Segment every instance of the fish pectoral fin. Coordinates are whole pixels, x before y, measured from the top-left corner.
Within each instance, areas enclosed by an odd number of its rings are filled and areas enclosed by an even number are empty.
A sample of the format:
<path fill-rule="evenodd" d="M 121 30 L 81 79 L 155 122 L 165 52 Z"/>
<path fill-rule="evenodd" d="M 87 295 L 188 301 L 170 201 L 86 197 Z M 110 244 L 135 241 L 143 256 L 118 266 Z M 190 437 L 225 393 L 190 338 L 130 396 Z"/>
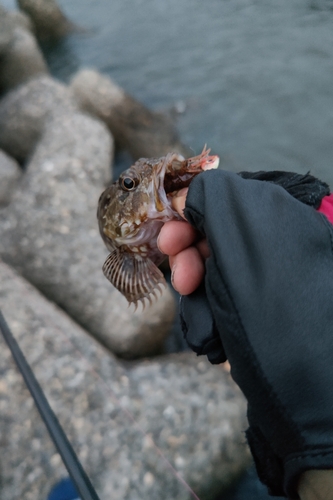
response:
<path fill-rule="evenodd" d="M 161 291 L 161 286 L 165 286 L 165 279 L 162 272 L 158 268 L 149 258 L 143 258 L 138 254 L 134 254 L 116 249 L 108 256 L 103 266 L 103 272 L 107 279 L 125 296 L 129 303 L 135 303 L 146 298 L 151 302 L 151 294 L 156 297 L 156 290 Z"/>

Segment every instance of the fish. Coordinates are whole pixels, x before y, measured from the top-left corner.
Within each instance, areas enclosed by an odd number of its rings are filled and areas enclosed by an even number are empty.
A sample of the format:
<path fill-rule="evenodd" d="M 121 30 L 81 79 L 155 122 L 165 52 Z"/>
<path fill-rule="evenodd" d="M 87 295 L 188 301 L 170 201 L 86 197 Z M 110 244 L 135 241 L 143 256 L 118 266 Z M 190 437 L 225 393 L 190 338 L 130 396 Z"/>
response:
<path fill-rule="evenodd" d="M 215 155 L 210 156 L 210 150 L 205 147 L 200 155 L 186 159 L 178 153 L 169 153 L 159 158 L 141 158 L 121 174 L 119 178 L 103 191 L 98 202 L 97 217 L 101 236 L 107 248 L 110 252 L 103 266 L 103 272 L 106 277 L 126 298 L 129 304 L 134 303 L 136 308 L 140 301 L 145 308 L 145 298 L 151 303 L 153 299 L 157 297 L 157 291 L 161 292 L 166 283 L 163 273 L 158 267 L 166 257 L 157 247 L 157 238 L 164 223 L 171 220 L 182 220 L 179 214 L 172 208 L 171 201 L 176 192 L 183 188 L 187 187 L 195 176 L 206 170 L 218 167 L 219 157 Z"/>

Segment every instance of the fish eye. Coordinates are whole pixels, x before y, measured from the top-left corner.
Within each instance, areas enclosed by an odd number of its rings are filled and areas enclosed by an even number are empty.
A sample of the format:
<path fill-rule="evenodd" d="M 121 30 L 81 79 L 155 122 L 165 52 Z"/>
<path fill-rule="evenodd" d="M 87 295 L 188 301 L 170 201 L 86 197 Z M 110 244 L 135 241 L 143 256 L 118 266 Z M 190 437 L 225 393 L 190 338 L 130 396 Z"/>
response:
<path fill-rule="evenodd" d="M 120 179 L 120 184 L 123 190 L 127 191 L 131 191 L 136 188 L 139 183 L 139 179 L 135 178 L 127 177 L 125 177 Z"/>

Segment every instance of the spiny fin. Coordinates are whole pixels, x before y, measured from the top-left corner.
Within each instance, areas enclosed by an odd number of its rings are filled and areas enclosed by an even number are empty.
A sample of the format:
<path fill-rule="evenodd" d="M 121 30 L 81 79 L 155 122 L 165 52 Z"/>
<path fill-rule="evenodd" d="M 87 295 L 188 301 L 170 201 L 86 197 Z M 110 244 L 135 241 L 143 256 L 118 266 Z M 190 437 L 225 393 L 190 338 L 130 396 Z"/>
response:
<path fill-rule="evenodd" d="M 144 258 L 139 255 L 121 251 L 117 248 L 108 256 L 103 266 L 103 272 L 107 279 L 125 296 L 129 303 L 134 303 L 136 307 L 140 300 L 144 305 L 144 299 L 147 298 L 151 304 L 152 295 L 157 299 L 156 290 L 161 291 L 161 285 L 165 286 L 165 279 L 162 272 L 158 268 L 149 258 Z"/>

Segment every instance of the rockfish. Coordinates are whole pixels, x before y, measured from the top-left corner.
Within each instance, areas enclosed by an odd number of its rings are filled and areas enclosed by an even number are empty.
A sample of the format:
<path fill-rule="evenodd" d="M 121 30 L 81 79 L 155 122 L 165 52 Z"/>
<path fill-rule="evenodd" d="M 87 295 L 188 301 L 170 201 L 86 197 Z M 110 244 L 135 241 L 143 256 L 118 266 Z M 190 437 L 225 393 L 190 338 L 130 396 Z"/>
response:
<path fill-rule="evenodd" d="M 177 153 L 170 153 L 163 157 L 148 159 L 144 158 L 140 159 L 120 175 L 119 179 L 106 189 L 100 196 L 97 214 L 101 236 L 110 253 L 103 266 L 103 271 L 108 280 L 125 296 L 129 303 L 137 305 L 138 301 L 143 301 L 146 297 L 151 302 L 152 295 L 156 297 L 155 291 L 165 284 L 165 278 L 157 266 L 165 259 L 165 255 L 160 252 L 157 246 L 157 238 L 161 228 L 166 221 L 182 219 L 171 205 L 171 198 L 175 192 L 189 185 L 193 177 L 205 170 L 218 167 L 219 161 L 218 156 L 209 156 L 210 151 L 205 147 L 200 155 L 187 159 Z"/>

